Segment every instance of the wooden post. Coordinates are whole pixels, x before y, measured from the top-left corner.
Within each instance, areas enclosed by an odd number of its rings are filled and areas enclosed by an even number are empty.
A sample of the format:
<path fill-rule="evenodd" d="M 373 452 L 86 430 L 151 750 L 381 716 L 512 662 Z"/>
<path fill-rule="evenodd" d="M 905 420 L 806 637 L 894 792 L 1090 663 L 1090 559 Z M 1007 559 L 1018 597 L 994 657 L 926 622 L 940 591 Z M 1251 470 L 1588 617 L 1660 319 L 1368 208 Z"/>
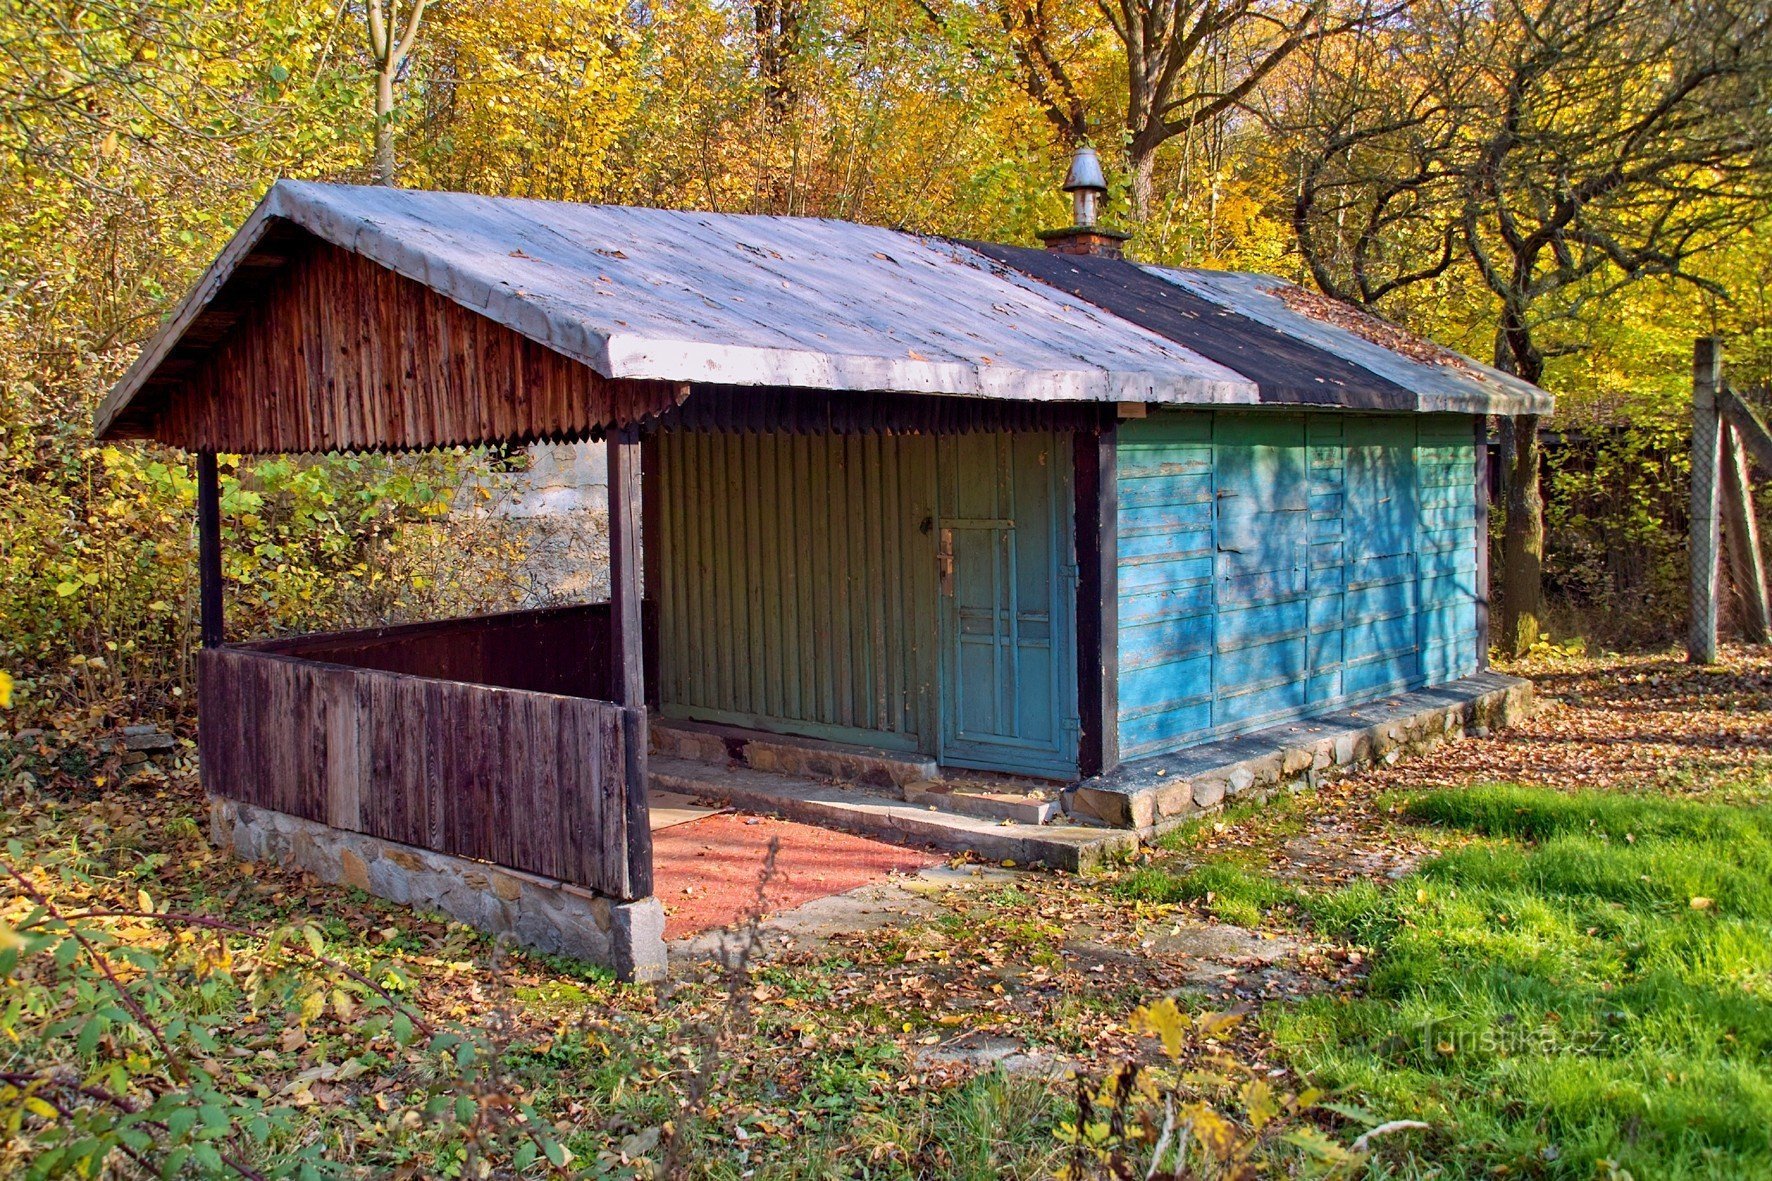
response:
<path fill-rule="evenodd" d="M 642 567 L 640 545 L 642 510 L 640 451 L 637 433 L 612 430 L 607 438 L 612 645 L 611 691 L 615 703 L 643 709 L 645 698 L 642 653 Z"/>
<path fill-rule="evenodd" d="M 1475 458 L 1476 574 L 1475 599 L 1477 641 L 1477 666 L 1480 672 L 1490 669 L 1491 629 L 1491 587 L 1490 534 L 1491 490 L 1487 416 L 1478 414 L 1475 418 Z"/>
<path fill-rule="evenodd" d="M 1111 770 L 1119 763 L 1118 736 L 1117 420 L 1110 415 L 1099 429 L 1074 434 L 1074 535 L 1078 575 L 1076 585 L 1076 624 L 1079 732 L 1079 774 L 1085 778 Z"/>
<path fill-rule="evenodd" d="M 1722 364 L 1721 344 L 1717 338 L 1698 338 L 1694 349 L 1689 557 L 1689 661 L 1701 664 L 1715 663 L 1717 655 L 1718 562 L 1720 523 L 1718 508 L 1721 438 L 1718 401 Z"/>
<path fill-rule="evenodd" d="M 664 532 L 661 520 L 663 501 L 658 478 L 658 438 L 656 434 L 642 441 L 640 450 L 641 474 L 641 526 L 639 542 L 642 553 L 642 670 L 645 683 L 645 702 L 649 710 L 657 710 L 661 705 L 660 642 L 660 613 L 662 600 L 663 574 L 661 545 Z"/>
<path fill-rule="evenodd" d="M 219 503 L 219 479 L 215 452 L 206 450 L 197 452 L 196 461 L 200 631 L 201 645 L 206 648 L 220 647 L 225 639 Z"/>
<path fill-rule="evenodd" d="M 1745 639 L 1754 645 L 1772 642 L 1772 614 L 1769 610 L 1766 574 L 1752 498 L 1747 456 L 1738 431 L 1727 421 L 1722 424 L 1722 482 L 1723 532 L 1739 622 Z"/>
<path fill-rule="evenodd" d="M 637 428 L 611 429 L 607 434 L 611 618 L 611 691 L 614 702 L 625 707 L 624 730 L 628 878 L 630 898 L 644 898 L 652 893 L 652 857 L 648 797 L 648 734 L 643 660 L 641 534 L 642 510 L 641 451 Z"/>
<path fill-rule="evenodd" d="M 1725 386 L 1718 393 L 1719 408 L 1734 430 L 1738 442 L 1743 445 L 1768 476 L 1772 476 L 1772 433 L 1747 404 L 1731 389 Z"/>

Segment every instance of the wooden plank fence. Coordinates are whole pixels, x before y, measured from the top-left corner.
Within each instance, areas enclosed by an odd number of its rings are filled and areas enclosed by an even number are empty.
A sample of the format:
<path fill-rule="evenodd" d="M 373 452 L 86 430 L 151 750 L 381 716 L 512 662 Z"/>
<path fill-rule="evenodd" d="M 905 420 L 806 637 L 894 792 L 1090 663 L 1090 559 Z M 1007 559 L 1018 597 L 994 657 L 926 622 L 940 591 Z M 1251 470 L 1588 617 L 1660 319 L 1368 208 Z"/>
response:
<path fill-rule="evenodd" d="M 642 712 L 594 699 L 319 662 L 265 650 L 225 647 L 200 652 L 201 766 L 207 792 L 382 839 L 495 864 L 569 882 L 624 901 L 651 893 L 650 834 L 629 831 L 629 746 L 644 739 Z"/>
<path fill-rule="evenodd" d="M 406 624 L 344 632 L 292 636 L 241 645 L 247 649 L 360 668 L 539 692 L 612 700 L 610 672 L 611 605 L 604 602 Z"/>

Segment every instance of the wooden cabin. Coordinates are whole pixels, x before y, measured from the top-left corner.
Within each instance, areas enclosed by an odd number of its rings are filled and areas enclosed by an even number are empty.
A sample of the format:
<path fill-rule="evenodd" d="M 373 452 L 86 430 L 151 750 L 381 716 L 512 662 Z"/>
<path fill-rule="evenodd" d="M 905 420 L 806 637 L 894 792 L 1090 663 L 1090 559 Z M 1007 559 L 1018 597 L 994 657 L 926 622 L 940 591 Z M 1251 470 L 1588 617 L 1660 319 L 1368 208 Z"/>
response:
<path fill-rule="evenodd" d="M 645 818 L 651 727 L 797 743 L 796 749 L 913 760 L 922 774 L 997 775 L 1053 785 L 1109 781 L 1146 760 L 1428 688 L 1451 693 L 1486 664 L 1485 415 L 1549 411 L 1544 391 L 1267 276 L 1154 268 L 1118 258 L 1118 237 L 1088 224 L 1050 235 L 1046 250 L 953 241 L 828 220 L 601 207 L 390 189 L 278 182 L 100 409 L 101 438 L 152 438 L 197 454 L 205 645 L 200 664 L 202 773 L 224 837 L 247 853 L 296 857 L 323 874 L 647 975 L 663 964 Z M 230 643 L 223 625 L 215 455 L 412 449 L 591 438 L 607 440 L 611 518 L 611 602 L 330 636 Z"/>

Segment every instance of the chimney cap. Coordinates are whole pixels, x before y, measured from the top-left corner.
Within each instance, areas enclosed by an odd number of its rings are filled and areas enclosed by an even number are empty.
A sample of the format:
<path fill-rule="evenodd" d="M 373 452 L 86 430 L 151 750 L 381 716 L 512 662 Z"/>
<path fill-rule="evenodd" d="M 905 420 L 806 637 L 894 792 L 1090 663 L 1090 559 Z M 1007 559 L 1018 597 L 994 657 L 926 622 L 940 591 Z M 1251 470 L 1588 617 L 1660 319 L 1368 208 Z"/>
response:
<path fill-rule="evenodd" d="M 1098 155 L 1092 146 L 1085 145 L 1079 147 L 1073 155 L 1063 187 L 1063 191 L 1092 190 L 1105 193 L 1108 187 Z"/>

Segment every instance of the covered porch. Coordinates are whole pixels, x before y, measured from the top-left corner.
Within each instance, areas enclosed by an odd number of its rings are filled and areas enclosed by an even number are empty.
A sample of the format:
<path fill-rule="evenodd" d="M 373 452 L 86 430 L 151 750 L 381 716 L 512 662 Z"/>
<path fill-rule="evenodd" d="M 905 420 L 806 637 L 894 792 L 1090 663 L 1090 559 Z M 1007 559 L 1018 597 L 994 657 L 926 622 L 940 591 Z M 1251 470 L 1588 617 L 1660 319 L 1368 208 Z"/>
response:
<path fill-rule="evenodd" d="M 1100 674 L 1104 560 L 1098 546 L 1116 383 L 1076 361 L 1082 338 L 1192 371 L 1110 320 L 977 270 L 968 259 L 863 227 L 823 227 L 821 241 L 798 242 L 750 219 L 731 219 L 685 253 L 679 223 L 649 225 L 650 213 L 279 184 L 170 318 L 99 412 L 100 437 L 154 439 L 195 456 L 201 604 L 200 757 L 217 839 L 247 858 L 269 858 L 648 980 L 664 973 L 664 913 L 655 891 L 649 813 L 650 709 L 678 722 L 706 717 L 804 741 L 875 740 L 964 765 L 1016 765 L 1064 782 L 1102 763 L 1112 694 Z M 270 640 L 228 634 L 217 455 L 293 455 L 515 445 L 592 439 L 608 451 L 610 597 L 607 603 Z M 773 318 L 783 325 L 809 300 L 828 329 L 860 314 L 885 318 L 830 347 L 783 339 L 798 328 L 699 323 L 731 272 L 788 250 L 806 269 Z M 908 264 L 978 289 L 952 296 L 956 308 L 990 308 L 966 343 L 1003 361 L 928 360 L 947 343 L 914 286 L 863 313 L 848 279 L 829 283 L 828 254 L 888 274 Z M 732 319 L 781 280 L 758 275 L 750 298 L 726 295 Z M 536 261 L 564 250 L 575 259 L 569 272 Z M 1060 375 L 1013 364 L 1029 352 Z M 647 340 L 620 329 L 650 315 Z M 1035 397 L 981 397 L 993 384 Z"/>

